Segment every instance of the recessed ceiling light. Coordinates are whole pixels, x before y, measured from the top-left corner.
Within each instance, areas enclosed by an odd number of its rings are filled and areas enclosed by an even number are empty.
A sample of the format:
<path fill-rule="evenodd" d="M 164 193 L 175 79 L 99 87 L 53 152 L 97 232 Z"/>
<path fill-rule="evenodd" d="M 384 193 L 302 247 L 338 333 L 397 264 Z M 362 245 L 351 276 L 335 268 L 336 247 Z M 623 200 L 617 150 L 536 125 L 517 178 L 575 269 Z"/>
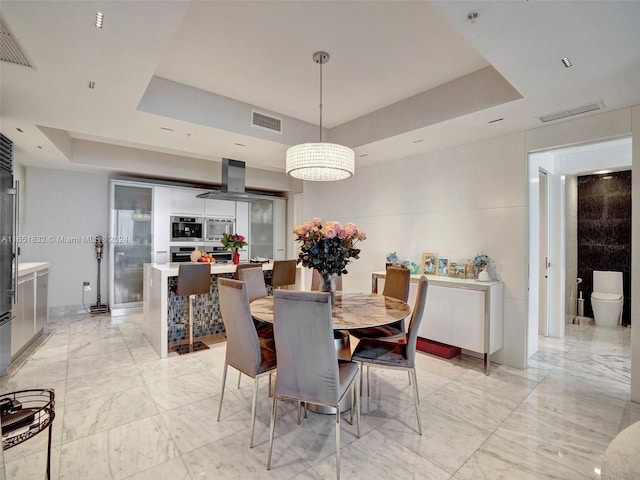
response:
<path fill-rule="evenodd" d="M 369 155 L 368 153 L 364 153 L 358 156 L 362 157 L 365 157 Z"/>
<path fill-rule="evenodd" d="M 239 143 L 235 142 L 234 145 L 238 146 L 245 147 L 246 145 Z"/>
<path fill-rule="evenodd" d="M 23 133 L 23 130 L 21 128 L 17 127 L 16 126 L 16 130 L 21 133 Z"/>
<path fill-rule="evenodd" d="M 175 131 L 174 129 L 166 127 L 160 127 L 160 129 L 168 131 Z"/>
<path fill-rule="evenodd" d="M 416 143 L 424 142 L 423 141 L 423 139 L 418 139 L 420 140 L 416 140 L 411 143 L 417 144 Z"/>
<path fill-rule="evenodd" d="M 572 66 L 572 62 L 570 61 L 568 57 L 565 57 L 561 59 L 562 62 L 565 67 L 568 68 Z"/>
<path fill-rule="evenodd" d="M 88 83 L 88 88 L 91 89 L 95 89 L 95 82 L 90 80 Z"/>
<path fill-rule="evenodd" d="M 473 10 L 475 11 L 471 11 L 467 14 L 467 18 L 471 23 L 475 23 L 475 22 L 479 15 L 478 11 L 477 11 Z"/>
<path fill-rule="evenodd" d="M 102 12 L 98 11 L 95 14 L 95 20 L 94 24 L 96 28 L 100 28 L 100 30 L 103 26 L 103 21 L 104 15 Z"/>
<path fill-rule="evenodd" d="M 498 118 L 493 120 L 492 120 L 488 122 L 489 124 L 499 122 L 505 120 L 502 118 Z"/>
<path fill-rule="evenodd" d="M 38 150 L 39 149 L 43 149 L 43 148 L 41 145 L 37 145 Z"/>

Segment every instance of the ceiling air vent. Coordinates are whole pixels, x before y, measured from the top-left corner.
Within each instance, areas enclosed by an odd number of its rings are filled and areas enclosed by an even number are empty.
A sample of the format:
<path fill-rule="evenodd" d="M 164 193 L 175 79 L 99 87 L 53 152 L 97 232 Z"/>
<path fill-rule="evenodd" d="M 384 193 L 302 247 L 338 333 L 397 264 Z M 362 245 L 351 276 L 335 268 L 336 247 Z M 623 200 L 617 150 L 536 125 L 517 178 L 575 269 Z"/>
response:
<path fill-rule="evenodd" d="M 16 38 L 5 19 L 0 14 L 0 61 L 11 63 L 32 68 L 34 67 L 30 62 L 26 54 L 22 49 Z"/>
<path fill-rule="evenodd" d="M 252 110 L 252 126 L 268 130 L 272 132 L 282 133 L 282 120 L 278 118 L 267 115 L 263 113 Z"/>
<path fill-rule="evenodd" d="M 538 117 L 541 122 L 545 123 L 560 119 L 582 114 L 602 109 L 605 107 L 601 99 L 600 101 L 577 107 L 569 109 L 556 112 Z"/>

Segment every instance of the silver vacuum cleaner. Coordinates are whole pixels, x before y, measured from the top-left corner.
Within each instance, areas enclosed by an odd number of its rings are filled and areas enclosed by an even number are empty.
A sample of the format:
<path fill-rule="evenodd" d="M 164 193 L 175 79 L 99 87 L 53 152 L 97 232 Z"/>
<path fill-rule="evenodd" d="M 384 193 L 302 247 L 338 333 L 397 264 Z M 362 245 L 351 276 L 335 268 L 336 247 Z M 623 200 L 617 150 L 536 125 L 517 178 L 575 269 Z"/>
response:
<path fill-rule="evenodd" d="M 101 301 L 101 262 L 103 250 L 103 236 L 96 236 L 95 245 L 97 264 L 97 300 L 96 304 L 90 306 L 90 311 L 92 314 L 105 313 L 109 312 L 109 308 L 108 304 L 103 304 Z"/>

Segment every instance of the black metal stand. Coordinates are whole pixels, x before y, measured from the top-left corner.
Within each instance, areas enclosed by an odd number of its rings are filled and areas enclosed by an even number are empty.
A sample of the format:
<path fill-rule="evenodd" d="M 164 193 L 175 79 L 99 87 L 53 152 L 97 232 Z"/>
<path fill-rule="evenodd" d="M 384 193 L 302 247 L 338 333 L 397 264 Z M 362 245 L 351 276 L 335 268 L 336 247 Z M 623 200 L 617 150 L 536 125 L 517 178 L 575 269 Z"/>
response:
<path fill-rule="evenodd" d="M 47 428 L 49 429 L 48 436 L 46 472 L 45 479 L 50 480 L 51 476 L 51 466 L 52 423 L 55 417 L 55 393 L 53 389 L 32 389 L 13 392 L 0 395 L 0 402 L 2 409 L 0 417 L 2 429 L 2 449 L 7 450 L 27 440 Z"/>
<path fill-rule="evenodd" d="M 96 255 L 98 267 L 97 272 L 97 300 L 96 304 L 90 306 L 90 311 L 92 314 L 105 313 L 109 312 L 108 304 L 101 303 L 101 263 L 103 247 L 103 240 L 102 236 L 97 236 L 95 243 Z"/>

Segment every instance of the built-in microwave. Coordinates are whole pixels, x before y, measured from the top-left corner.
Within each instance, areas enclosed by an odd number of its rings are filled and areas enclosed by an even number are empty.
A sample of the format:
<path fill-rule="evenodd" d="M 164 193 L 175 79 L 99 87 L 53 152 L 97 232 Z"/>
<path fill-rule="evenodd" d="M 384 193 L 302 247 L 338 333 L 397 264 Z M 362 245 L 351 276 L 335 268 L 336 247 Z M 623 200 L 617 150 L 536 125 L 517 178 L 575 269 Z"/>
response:
<path fill-rule="evenodd" d="M 221 241 L 224 234 L 233 234 L 235 226 L 235 220 L 231 218 L 212 218 L 208 217 L 210 218 L 206 218 L 206 241 L 215 242 Z"/>
<path fill-rule="evenodd" d="M 204 239 L 204 221 L 202 217 L 183 217 L 173 216 L 171 219 L 171 242 L 182 242 L 187 241 L 202 242 Z"/>

